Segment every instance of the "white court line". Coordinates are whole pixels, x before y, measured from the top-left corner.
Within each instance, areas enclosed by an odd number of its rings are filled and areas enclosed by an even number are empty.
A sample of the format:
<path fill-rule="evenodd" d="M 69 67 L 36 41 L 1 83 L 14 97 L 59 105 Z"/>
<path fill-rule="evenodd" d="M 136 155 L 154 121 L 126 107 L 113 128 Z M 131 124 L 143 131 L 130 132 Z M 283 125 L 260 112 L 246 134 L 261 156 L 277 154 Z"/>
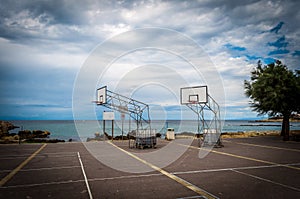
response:
<path fill-rule="evenodd" d="M 29 169 L 21 169 L 20 172 L 36 171 L 40 171 L 51 170 L 68 169 L 79 168 L 82 166 L 63 166 L 59 167 L 47 167 L 43 168 Z"/>
<path fill-rule="evenodd" d="M 97 178 L 89 179 L 90 182 L 94 181 L 98 181 L 113 180 L 126 179 L 135 178 L 144 177 L 142 178 L 147 177 L 157 176 L 161 176 L 164 174 L 160 173 L 155 173 L 157 174 L 149 174 L 135 175 L 121 176 L 115 177 L 111 177 Z"/>
<path fill-rule="evenodd" d="M 16 185 L 6 186 L 0 187 L 0 189 L 3 188 L 15 188 L 30 187 L 41 186 L 50 185 L 54 185 L 65 184 L 72 183 L 85 182 L 85 180 L 68 180 L 66 181 L 49 182 L 43 183 L 28 184 L 20 185 Z M 110 180 L 126 179 L 144 177 L 158 176 L 162 176 L 164 174 L 159 173 L 157 174 L 152 174 L 136 175 L 124 176 L 114 177 L 98 178 L 88 179 L 89 182 L 101 181 Z"/>
<path fill-rule="evenodd" d="M 53 152 L 51 153 L 40 153 L 43 154 L 50 155 L 55 154 L 53 155 L 60 154 L 73 154 L 74 155 L 75 154 L 76 156 L 77 152 Z"/>
<path fill-rule="evenodd" d="M 265 160 L 258 159 L 250 157 L 248 157 L 240 155 L 229 153 L 215 150 L 211 150 L 203 148 L 196 147 L 194 146 L 190 146 L 181 144 L 179 145 L 188 146 L 190 148 L 192 148 L 198 150 L 202 150 L 218 154 L 223 155 L 224 155 L 237 158 L 248 160 L 262 163 L 272 165 L 281 165 L 283 167 L 289 168 L 291 169 L 300 170 L 300 167 L 296 167 L 288 165 L 282 164 L 277 163 Z"/>
<path fill-rule="evenodd" d="M 232 170 L 232 171 L 240 174 L 245 175 L 249 177 L 250 177 L 261 180 L 267 182 L 277 185 L 287 188 L 300 192 L 300 189 L 290 186 L 280 183 L 274 181 L 259 177 L 254 175 L 239 171 L 235 170 Z"/>
<path fill-rule="evenodd" d="M 290 186 L 280 183 L 270 180 L 263 178 L 250 174 L 244 173 L 246 172 L 238 171 L 239 170 L 258 169 L 265 168 L 278 167 L 282 167 L 282 164 L 278 164 L 278 165 L 257 166 L 245 167 L 229 168 L 219 169 L 198 170 L 194 171 L 176 172 L 171 173 L 176 175 L 181 174 L 185 174 L 204 173 L 212 172 L 227 171 L 232 171 L 241 174 L 258 179 L 264 181 L 274 184 L 291 189 L 296 191 L 300 191 L 300 189 Z M 300 165 L 300 163 L 294 163 L 290 164 L 285 164 L 286 166 L 299 165 Z"/>
<path fill-rule="evenodd" d="M 41 183 L 29 184 L 17 185 L 13 185 L 0 187 L 0 189 L 15 188 L 31 187 L 50 185 L 55 185 L 66 184 L 73 183 L 84 182 L 84 180 L 69 180 L 65 181 L 51 182 Z"/>
<path fill-rule="evenodd" d="M 256 144 L 248 143 L 238 142 L 226 140 L 222 140 L 225 142 L 233 143 L 241 145 L 249 146 L 258 147 L 272 149 L 283 150 L 296 152 L 300 152 L 300 150 L 298 149 L 290 148 L 286 148 L 274 146 L 264 145 Z"/>
<path fill-rule="evenodd" d="M 197 170 L 192 171 L 180 172 L 172 172 L 171 174 L 184 174 L 203 173 L 213 172 L 226 171 L 245 170 L 250 169 L 259 169 L 264 168 L 279 167 L 283 165 L 268 165 L 266 166 L 262 166 L 242 167 L 231 168 L 219 169 Z M 157 174 L 149 174 L 133 175 L 123 176 L 113 177 L 95 178 L 91 178 L 87 180 L 90 182 L 99 181 L 112 180 L 125 179 L 145 177 L 157 176 L 161 176 L 164 174 L 160 173 L 155 173 Z M 86 180 L 70 180 L 66 181 L 62 181 L 45 183 L 32 184 L 18 185 L 0 187 L 0 189 L 3 188 L 13 188 L 32 187 L 36 186 L 53 185 L 65 184 L 72 183 L 83 182 Z M 73 166 L 71 167 L 62 167 L 60 168 L 77 168 L 82 166 Z M 289 165 L 300 165 L 300 163 L 294 163 L 292 164 L 286 164 Z M 39 170 L 37 169 L 25 169 L 28 170 Z M 55 169 L 61 169 L 59 168 L 61 167 L 56 167 Z M 46 169 L 53 169 L 53 168 L 43 168 Z M 263 178 L 255 177 L 261 179 Z M 246 174 L 249 175 L 251 174 Z"/>
<path fill-rule="evenodd" d="M 42 153 L 37 156 L 38 157 L 45 157 L 45 156 L 49 157 L 53 158 L 52 157 L 56 158 L 57 157 L 76 157 L 77 155 L 77 153 L 75 152 L 65 152 L 63 153 Z"/>
<path fill-rule="evenodd" d="M 204 196 L 198 196 L 200 195 L 196 196 L 192 196 L 186 197 L 176 198 L 179 199 L 202 199 L 203 198 L 204 199 L 208 199 Z"/>
<path fill-rule="evenodd" d="M 43 158 L 47 157 L 48 158 L 59 158 L 72 157 L 76 157 L 76 153 L 75 155 L 59 155 L 55 156 L 41 155 L 35 157 L 38 158 Z M 16 157 L 12 157 L 0 158 L 0 162 L 2 160 L 6 160 L 19 159 L 23 159 L 27 157 L 28 156 L 14 156 Z"/>
<path fill-rule="evenodd" d="M 288 166 L 295 166 L 300 165 L 300 163 L 293 163 L 289 164 L 282 164 L 270 165 L 258 166 L 240 167 L 229 168 L 215 169 L 198 170 L 177 172 L 173 172 L 171 173 L 177 175 L 180 174 L 186 174 L 201 173 L 216 172 L 223 171 L 240 170 L 256 169 L 269 168 L 277 167 Z"/>
<path fill-rule="evenodd" d="M 159 172 L 173 180 L 187 188 L 202 196 L 202 195 L 210 199 L 217 199 L 218 197 L 191 183 L 179 177 L 164 170 L 141 158 L 137 156 L 132 153 L 121 148 L 111 142 L 106 142 L 112 145 L 118 149 L 122 151 L 128 155 L 141 162 L 155 170 Z"/>
<path fill-rule="evenodd" d="M 76 152 L 68 152 L 64 153 L 42 153 L 35 156 L 36 157 L 46 157 L 44 156 L 51 157 L 68 157 L 77 156 Z M 0 154 L 0 160 L 5 159 L 11 159 L 22 158 L 30 156 L 32 154 L 23 154 L 19 155 L 3 155 L 1 156 Z M 52 156 L 53 155 L 55 156 Z"/>
<path fill-rule="evenodd" d="M 49 155 L 51 156 L 47 155 L 41 155 L 36 158 L 46 158 L 44 157 L 51 158 L 59 158 L 72 157 L 76 157 L 76 154 L 72 155 Z"/>
<path fill-rule="evenodd" d="M 80 155 L 79 151 L 78 153 L 77 151 L 79 161 L 81 166 L 82 171 L 86 185 L 88 191 L 89 197 L 90 199 L 94 199 L 93 198 L 89 185 L 88 181 L 84 168 Z"/>
<path fill-rule="evenodd" d="M 4 160 L 2 161 L 6 160 L 19 159 L 27 159 L 25 158 L 29 156 L 30 155 L 26 156 L 22 156 L 12 157 L 0 158 L 0 161 Z"/>
<path fill-rule="evenodd" d="M 36 150 L 36 151 L 20 164 L 13 170 L 7 175 L 3 178 L 2 178 L 0 182 L 0 186 L 2 186 L 8 182 L 14 175 L 18 173 L 19 169 L 20 170 L 30 162 L 35 156 L 47 146 L 47 144 L 43 144 L 40 148 Z"/>
<path fill-rule="evenodd" d="M 18 172 L 36 171 L 38 171 L 51 170 L 66 169 L 80 168 L 82 166 L 64 166 L 60 167 L 47 167 L 43 168 L 27 169 L 22 169 Z M 10 172 L 12 170 L 0 170 L 0 173 L 6 172 Z"/>

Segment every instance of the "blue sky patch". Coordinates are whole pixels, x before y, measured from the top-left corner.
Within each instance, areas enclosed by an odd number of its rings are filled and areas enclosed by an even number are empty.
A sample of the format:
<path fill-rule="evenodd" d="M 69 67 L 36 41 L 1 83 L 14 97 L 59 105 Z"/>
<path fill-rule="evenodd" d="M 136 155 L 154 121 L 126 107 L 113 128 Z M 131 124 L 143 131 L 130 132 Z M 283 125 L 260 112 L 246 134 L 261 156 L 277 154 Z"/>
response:
<path fill-rule="evenodd" d="M 269 42 L 268 44 L 269 46 L 273 46 L 279 48 L 284 48 L 288 46 L 289 42 L 286 42 L 285 36 L 280 37 L 277 41 L 273 42 Z"/>
<path fill-rule="evenodd" d="M 270 58 L 264 58 L 263 61 L 265 64 L 270 64 L 275 62 L 277 60 L 273 58 L 268 57 Z"/>
<path fill-rule="evenodd" d="M 258 60 L 263 58 L 255 55 L 251 55 L 247 54 L 249 55 L 245 55 L 247 59 L 247 60 L 251 61 L 252 60 Z"/>
<path fill-rule="evenodd" d="M 277 49 L 279 50 L 275 50 L 268 53 L 269 56 L 274 55 L 278 55 L 287 54 L 291 51 L 284 49 Z"/>
<path fill-rule="evenodd" d="M 291 55 L 296 56 L 300 56 L 300 50 L 298 50 L 294 51 L 295 52 Z"/>
<path fill-rule="evenodd" d="M 235 51 L 246 51 L 246 48 L 245 47 L 235 46 L 231 44 L 230 45 L 229 43 L 224 45 L 227 49 Z"/>

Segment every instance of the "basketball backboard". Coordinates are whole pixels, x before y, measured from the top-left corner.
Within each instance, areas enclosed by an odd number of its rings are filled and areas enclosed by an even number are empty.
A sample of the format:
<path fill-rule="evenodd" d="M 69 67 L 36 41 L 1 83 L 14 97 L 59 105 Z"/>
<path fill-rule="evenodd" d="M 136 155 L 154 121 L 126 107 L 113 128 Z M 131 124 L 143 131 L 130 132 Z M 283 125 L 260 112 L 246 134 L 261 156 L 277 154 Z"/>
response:
<path fill-rule="evenodd" d="M 97 90 L 97 104 L 106 104 L 107 102 L 107 92 L 106 94 L 107 90 L 107 87 L 105 86 L 103 87 L 102 87 L 98 89 Z"/>
<path fill-rule="evenodd" d="M 180 94 L 181 96 L 181 104 L 194 104 L 207 103 L 208 99 L 207 98 L 207 86 L 198 86 L 196 87 L 189 87 L 181 88 Z"/>

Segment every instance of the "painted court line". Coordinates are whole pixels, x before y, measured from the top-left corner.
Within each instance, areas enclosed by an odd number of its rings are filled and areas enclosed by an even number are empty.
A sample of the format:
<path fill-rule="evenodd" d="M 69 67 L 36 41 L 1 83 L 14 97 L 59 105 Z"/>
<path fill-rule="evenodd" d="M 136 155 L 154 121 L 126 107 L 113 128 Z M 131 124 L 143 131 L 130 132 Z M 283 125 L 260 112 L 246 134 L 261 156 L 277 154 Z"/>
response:
<path fill-rule="evenodd" d="M 30 184 L 16 185 L 6 186 L 0 187 L 0 189 L 15 188 L 34 187 L 39 186 L 59 185 L 61 184 L 78 183 L 80 182 L 81 183 L 85 181 L 86 180 L 68 180 L 66 181 L 50 182 L 40 183 Z"/>
<path fill-rule="evenodd" d="M 127 179 L 135 178 L 139 178 L 143 177 L 141 178 L 156 176 L 161 176 L 164 174 L 158 173 L 154 174 L 149 174 L 135 175 L 121 176 L 111 177 L 97 178 L 89 179 L 89 182 L 100 181 L 114 180 Z"/>
<path fill-rule="evenodd" d="M 204 149 L 206 148 L 201 148 L 193 146 L 183 145 L 186 146 L 187 146 L 194 149 L 201 150 L 206 150 L 204 151 L 212 152 L 217 154 L 224 155 L 237 158 L 242 159 L 258 162 L 267 164 L 272 165 L 281 165 L 279 166 L 289 168 L 291 169 L 300 170 L 300 167 L 296 167 L 284 164 L 281 164 L 269 161 L 263 160 L 258 159 L 244 156 L 228 153 L 214 150 Z"/>
<path fill-rule="evenodd" d="M 78 153 L 77 151 L 79 161 L 81 166 L 82 171 L 86 185 L 88 191 L 89 197 L 90 199 L 94 199 L 93 198 L 89 185 L 88 181 L 84 168 L 80 155 L 79 151 Z"/>
<path fill-rule="evenodd" d="M 237 155 L 229 153 L 222 152 L 218 151 L 212 150 L 213 153 L 215 153 L 228 156 L 234 157 L 242 159 L 250 160 L 252 161 L 259 162 L 272 165 L 279 165 L 283 167 L 289 168 L 291 169 L 300 170 L 300 168 L 298 167 L 291 166 L 289 165 L 281 164 L 269 161 L 262 160 L 254 158 L 252 158 L 244 156 Z"/>
<path fill-rule="evenodd" d="M 206 199 L 206 197 L 202 196 L 188 196 L 190 197 L 186 197 L 176 198 L 179 199 Z"/>
<path fill-rule="evenodd" d="M 67 169 L 81 168 L 81 166 L 64 166 L 60 167 L 48 167 L 42 168 L 26 169 L 22 169 L 18 172 L 24 172 L 37 171 L 52 170 Z M 10 172 L 13 170 L 1 170 L 0 173 Z"/>
<path fill-rule="evenodd" d="M 208 199 L 214 199 L 218 198 L 218 197 L 198 187 L 183 179 L 162 169 L 144 160 L 129 152 L 119 147 L 112 143 L 113 142 L 108 141 L 108 143 L 132 157 L 159 172 L 175 181 L 179 183 L 185 187 L 189 189 L 202 196 L 204 196 Z"/>
<path fill-rule="evenodd" d="M 273 149 L 282 150 L 297 152 L 300 152 L 300 150 L 299 149 L 285 148 L 272 146 L 262 145 L 247 143 L 235 142 L 226 140 L 226 141 L 224 140 L 222 141 L 233 143 L 247 146 L 251 146 L 265 148 Z"/>
<path fill-rule="evenodd" d="M 300 170 L 300 168 L 299 167 L 295 167 L 288 164 L 278 164 L 273 162 L 256 159 L 238 155 L 222 152 L 217 151 L 213 150 L 211 150 L 211 152 L 224 155 L 238 158 L 255 161 L 258 162 L 269 164 L 272 166 L 284 167 L 299 170 Z M 300 191 L 300 189 L 290 186 L 280 183 L 270 180 L 253 175 L 245 173 L 246 172 L 239 171 L 235 169 L 232 169 L 231 171 L 245 175 L 251 177 L 267 182 L 274 184 L 294 190 L 299 191 Z M 200 150 L 200 148 L 192 146 L 188 146 L 195 149 Z M 201 150 L 209 150 L 201 148 Z M 295 165 L 294 163 L 293 165 Z M 297 163 L 296 165 L 298 165 Z"/>
<path fill-rule="evenodd" d="M 17 167 L 13 170 L 6 176 L 2 179 L 1 179 L 0 183 L 0 187 L 1 187 L 8 181 L 19 171 L 30 161 L 41 151 L 45 148 L 47 144 L 43 144 L 42 146 L 29 157 L 25 160 Z"/>
<path fill-rule="evenodd" d="M 74 157 L 72 156 L 76 157 L 77 156 L 76 152 L 67 152 L 65 153 L 45 153 L 39 154 L 34 157 L 39 158 L 41 158 L 46 156 L 49 157 Z M 0 156 L 0 160 L 10 159 L 23 158 L 30 156 L 32 154 L 24 154 L 20 155 L 4 155 Z"/>
<path fill-rule="evenodd" d="M 59 167 L 47 167 L 43 168 L 29 169 L 22 169 L 19 171 L 23 172 L 38 171 L 53 170 L 69 169 L 79 168 L 82 166 L 63 166 Z"/>
<path fill-rule="evenodd" d="M 254 175 L 239 171 L 235 170 L 231 170 L 234 172 L 244 175 L 257 179 L 263 181 L 277 185 L 287 188 L 300 192 L 300 189 L 290 186 L 280 183 L 274 181 L 259 177 Z"/>
<path fill-rule="evenodd" d="M 269 168 L 282 167 L 282 165 L 278 164 L 276 165 L 271 165 L 257 166 L 241 167 L 228 168 L 216 169 L 211 169 L 197 170 L 187 171 L 173 172 L 171 173 L 177 175 L 184 174 L 189 174 L 202 173 L 217 172 L 224 171 L 241 170 L 258 169 Z M 283 164 L 286 165 L 300 165 L 300 163 L 293 163 L 291 164 Z"/>
<path fill-rule="evenodd" d="M 0 187 L 0 189 L 7 188 L 16 188 L 29 187 L 44 186 L 53 185 L 68 184 L 73 183 L 86 182 L 85 179 L 83 180 L 76 180 L 58 181 L 50 182 L 40 183 L 17 185 L 6 186 Z M 87 180 L 90 182 L 100 181 L 113 180 L 126 179 L 135 178 L 157 176 L 161 176 L 164 174 L 159 173 L 157 174 L 152 174 L 138 175 L 122 176 L 114 177 L 96 178 L 91 178 Z"/>
<path fill-rule="evenodd" d="M 24 158 L 29 157 L 27 156 L 31 154 L 29 154 L 26 156 L 27 155 L 22 156 L 10 157 L 0 158 L 0 161 L 10 160 L 17 159 L 26 159 Z"/>

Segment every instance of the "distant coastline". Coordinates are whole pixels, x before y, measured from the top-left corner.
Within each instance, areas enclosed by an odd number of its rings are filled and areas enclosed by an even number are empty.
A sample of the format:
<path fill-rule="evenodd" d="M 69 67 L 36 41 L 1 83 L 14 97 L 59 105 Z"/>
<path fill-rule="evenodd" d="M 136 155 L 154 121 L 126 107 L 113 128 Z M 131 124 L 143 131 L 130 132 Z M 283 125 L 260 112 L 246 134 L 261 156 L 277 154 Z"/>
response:
<path fill-rule="evenodd" d="M 9 139 L 13 138 L 17 139 L 20 131 L 30 131 L 32 135 L 34 131 L 36 135 L 36 130 L 50 132 L 49 138 L 42 138 L 45 139 L 57 139 L 67 141 L 74 141 L 85 140 L 94 137 L 96 132 L 97 133 L 103 134 L 103 127 L 102 122 L 98 121 L 98 122 L 87 120 L 74 122 L 73 120 L 31 120 L 23 121 L 17 120 L 19 121 L 11 121 L 12 126 L 18 126 L 19 128 L 6 131 L 1 137 Z M 222 125 L 222 132 L 233 133 L 255 131 L 259 132 L 266 131 L 281 131 L 281 122 L 254 122 L 254 119 L 237 120 L 225 120 Z M 197 132 L 197 128 L 198 124 L 197 120 L 158 120 L 151 120 L 151 127 L 163 135 L 165 134 L 167 128 L 173 128 L 177 134 L 184 132 Z M 118 136 L 122 135 L 122 128 L 121 121 L 116 120 L 114 127 L 114 136 Z M 130 129 L 135 129 L 135 124 L 125 119 L 124 124 L 124 135 L 126 135 Z M 290 130 L 300 130 L 300 122 L 290 122 Z M 105 132 L 111 135 L 112 130 L 110 125 L 106 125 Z M 255 118 L 259 120 L 264 118 Z"/>
<path fill-rule="evenodd" d="M 281 118 L 268 118 L 270 119 L 255 120 L 253 121 L 256 122 L 282 122 L 283 119 Z M 292 118 L 291 117 L 290 122 L 300 122 L 300 119 L 298 118 Z"/>

